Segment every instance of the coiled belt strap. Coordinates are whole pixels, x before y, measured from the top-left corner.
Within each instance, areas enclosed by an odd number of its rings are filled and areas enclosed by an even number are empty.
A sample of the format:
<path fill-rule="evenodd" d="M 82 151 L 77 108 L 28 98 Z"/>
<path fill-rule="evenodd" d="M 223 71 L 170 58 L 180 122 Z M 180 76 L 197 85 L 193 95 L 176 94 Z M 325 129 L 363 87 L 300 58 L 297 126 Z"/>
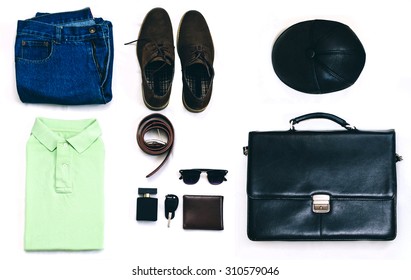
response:
<path fill-rule="evenodd" d="M 160 114 L 156 113 L 146 116 L 140 123 L 138 127 L 136 138 L 139 146 L 144 152 L 150 155 L 159 155 L 163 154 L 167 152 L 167 155 L 159 166 L 146 176 L 146 179 L 154 174 L 164 165 L 168 158 L 171 152 L 173 146 L 174 140 L 174 130 L 172 125 L 168 118 Z M 164 142 L 155 140 L 149 141 L 145 141 L 144 137 L 147 132 L 153 130 L 159 130 L 163 132 L 167 135 L 167 142 Z"/>

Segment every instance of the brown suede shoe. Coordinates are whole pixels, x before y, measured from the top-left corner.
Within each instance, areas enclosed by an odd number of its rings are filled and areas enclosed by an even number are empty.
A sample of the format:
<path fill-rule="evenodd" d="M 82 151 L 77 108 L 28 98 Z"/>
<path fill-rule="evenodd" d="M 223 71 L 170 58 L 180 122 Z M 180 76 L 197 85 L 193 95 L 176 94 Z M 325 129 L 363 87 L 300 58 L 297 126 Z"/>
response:
<path fill-rule="evenodd" d="M 181 19 L 177 42 L 177 49 L 181 61 L 183 86 L 183 103 L 187 110 L 191 112 L 202 112 L 208 105 L 211 97 L 214 74 L 213 64 L 214 58 L 214 48 L 212 38 L 206 21 L 200 12 L 192 10 L 187 12 Z"/>
<path fill-rule="evenodd" d="M 163 109 L 167 106 L 169 101 L 174 73 L 174 62 L 175 58 L 174 49 L 173 32 L 171 22 L 168 14 L 163 8 L 153 8 L 146 16 L 141 27 L 137 43 L 137 55 L 141 69 L 143 98 L 147 107 L 152 110 L 159 110 Z"/>

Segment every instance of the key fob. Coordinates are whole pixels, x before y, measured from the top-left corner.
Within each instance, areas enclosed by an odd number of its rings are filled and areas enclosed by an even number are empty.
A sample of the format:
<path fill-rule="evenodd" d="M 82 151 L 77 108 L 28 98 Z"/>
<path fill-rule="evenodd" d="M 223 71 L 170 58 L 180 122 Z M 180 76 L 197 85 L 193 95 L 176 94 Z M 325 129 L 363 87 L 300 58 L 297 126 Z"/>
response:
<path fill-rule="evenodd" d="M 175 216 L 175 211 L 177 210 L 179 202 L 179 200 L 177 196 L 172 194 L 168 194 L 167 196 L 166 194 L 165 205 L 165 215 L 166 219 L 169 219 L 169 213 L 171 213 L 171 215 L 170 219 L 173 219 Z"/>

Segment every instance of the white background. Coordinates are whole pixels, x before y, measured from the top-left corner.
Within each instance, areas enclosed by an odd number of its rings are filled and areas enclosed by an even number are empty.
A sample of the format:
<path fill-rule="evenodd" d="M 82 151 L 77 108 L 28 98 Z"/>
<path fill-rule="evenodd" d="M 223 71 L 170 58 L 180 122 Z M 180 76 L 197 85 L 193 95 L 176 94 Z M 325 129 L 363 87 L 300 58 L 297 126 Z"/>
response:
<path fill-rule="evenodd" d="M 387 1 L 330 0 L 244 1 L 96 1 L 16 0 L 4 3 L 0 13 L 0 120 L 1 124 L 0 151 L 0 261 L 0 279 L 148 279 L 148 277 L 132 276 L 132 269 L 138 267 L 183 268 L 189 265 L 195 268 L 213 268 L 224 271 L 212 279 L 235 279 L 243 277 L 224 277 L 225 266 L 279 266 L 279 277 L 265 276 L 257 279 L 313 279 L 319 276 L 334 279 L 365 277 L 379 279 L 395 276 L 401 279 L 406 277 L 411 254 L 410 184 L 411 144 L 410 110 L 411 78 L 411 17 L 406 1 L 395 0 Z M 397 133 L 397 151 L 405 160 L 397 164 L 398 182 L 398 236 L 393 242 L 251 242 L 246 235 L 246 160 L 241 148 L 247 144 L 248 132 L 252 130 L 287 130 L 290 118 L 317 111 L 336 114 L 362 130 L 395 129 Z M 105 249 L 100 252 L 58 252 L 28 253 L 23 250 L 25 185 L 25 145 L 36 116 L 67 119 L 97 118 L 102 128 L 106 151 L 105 196 Z M 21 103 L 16 92 L 14 62 L 14 46 L 17 20 L 30 18 L 37 12 L 57 12 L 81 9 L 90 6 L 95 17 L 102 17 L 113 22 L 115 51 L 113 81 L 113 100 L 108 105 L 75 107 L 25 104 Z M 192 9 L 200 11 L 207 20 L 215 45 L 215 77 L 213 94 L 210 105 L 203 113 L 193 114 L 184 109 L 181 99 L 181 68 L 177 53 L 174 82 L 169 106 L 161 112 L 171 120 L 175 128 L 175 147 L 169 160 L 160 172 L 150 179 L 144 177 L 162 161 L 144 154 L 136 145 L 135 134 L 140 119 L 153 112 L 144 107 L 141 95 L 141 76 L 134 45 L 124 46 L 126 42 L 136 39 L 145 14 L 154 7 L 163 7 L 169 12 L 176 38 L 179 21 L 185 12 Z M 295 23 L 312 19 L 330 19 L 350 25 L 363 44 L 367 55 L 364 69 L 356 83 L 348 89 L 325 95 L 308 95 L 290 89 L 277 78 L 271 65 L 271 50 L 276 37 L 286 28 Z M 183 194 L 212 194 L 224 196 L 224 231 L 186 231 L 182 229 L 182 206 L 178 210 L 169 229 L 163 216 L 163 200 L 167 193 L 177 194 L 182 199 Z M 157 223 L 145 224 L 134 221 L 138 187 L 158 187 L 159 217 Z M 218 186 L 209 185 L 205 176 L 194 186 L 184 185 L 178 178 L 178 169 L 196 167 L 228 169 L 227 181 Z M 299 125 L 304 129 L 339 128 L 330 122 L 314 121 Z M 182 277 L 158 277 L 156 279 L 177 279 Z"/>

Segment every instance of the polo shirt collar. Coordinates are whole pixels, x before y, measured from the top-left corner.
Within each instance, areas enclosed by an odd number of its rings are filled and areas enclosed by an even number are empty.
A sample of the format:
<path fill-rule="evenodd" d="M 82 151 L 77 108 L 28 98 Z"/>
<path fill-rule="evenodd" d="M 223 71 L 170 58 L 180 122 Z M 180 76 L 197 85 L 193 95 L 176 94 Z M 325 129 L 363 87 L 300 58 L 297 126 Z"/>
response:
<path fill-rule="evenodd" d="M 35 123 L 32 129 L 32 135 L 44 146 L 50 151 L 54 151 L 57 147 L 58 142 L 66 141 L 79 153 L 81 153 L 88 149 L 101 135 L 101 130 L 98 123 L 95 119 L 84 120 L 74 121 L 65 121 L 59 120 L 58 122 L 64 123 L 64 126 L 68 125 L 73 124 L 73 128 L 80 128 L 79 124 L 82 125 L 87 125 L 80 131 L 75 135 L 66 139 L 56 133 L 51 126 L 48 125 L 48 122 L 56 123 L 56 120 L 47 119 L 43 118 L 36 118 Z"/>

